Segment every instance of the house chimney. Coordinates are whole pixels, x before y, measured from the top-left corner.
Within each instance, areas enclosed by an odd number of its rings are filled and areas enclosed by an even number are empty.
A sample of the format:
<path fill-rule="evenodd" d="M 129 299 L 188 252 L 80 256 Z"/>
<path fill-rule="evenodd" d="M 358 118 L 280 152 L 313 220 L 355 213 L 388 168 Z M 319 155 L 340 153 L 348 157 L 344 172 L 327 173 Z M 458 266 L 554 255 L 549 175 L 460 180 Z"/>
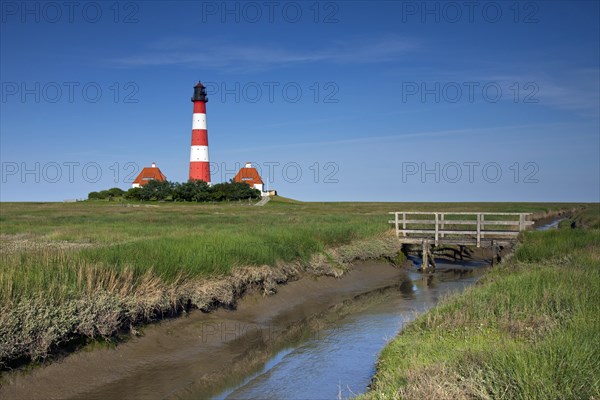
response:
<path fill-rule="evenodd" d="M 251 162 L 246 162 L 245 167 L 246 168 L 251 168 Z"/>
<path fill-rule="evenodd" d="M 155 162 L 152 162 L 151 166 L 153 167 L 151 168 L 156 168 L 156 166 Z"/>

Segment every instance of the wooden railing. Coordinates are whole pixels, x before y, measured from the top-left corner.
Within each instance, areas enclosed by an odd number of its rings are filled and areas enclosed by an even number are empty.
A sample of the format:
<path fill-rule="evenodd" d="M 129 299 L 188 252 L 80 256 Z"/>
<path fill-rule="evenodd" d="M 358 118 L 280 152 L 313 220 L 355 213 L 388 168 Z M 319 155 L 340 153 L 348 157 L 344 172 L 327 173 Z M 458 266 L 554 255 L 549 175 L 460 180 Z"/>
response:
<path fill-rule="evenodd" d="M 447 243 L 470 241 L 480 247 L 482 239 L 492 239 L 496 238 L 515 239 L 519 233 L 525 230 L 535 222 L 529 220 L 530 213 L 482 212 L 390 212 L 395 218 L 388 223 L 394 224 L 397 236 L 404 242 L 414 242 L 432 238 L 436 247 L 440 241 Z M 496 229 L 485 229 L 492 226 Z"/>

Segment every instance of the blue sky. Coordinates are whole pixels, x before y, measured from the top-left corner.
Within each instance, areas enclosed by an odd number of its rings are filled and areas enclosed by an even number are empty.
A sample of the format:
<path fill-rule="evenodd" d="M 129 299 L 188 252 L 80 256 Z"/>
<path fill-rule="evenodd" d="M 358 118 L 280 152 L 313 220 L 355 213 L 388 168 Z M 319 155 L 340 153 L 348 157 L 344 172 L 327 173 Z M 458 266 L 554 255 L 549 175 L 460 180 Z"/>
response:
<path fill-rule="evenodd" d="M 86 197 L 88 192 L 116 186 L 127 189 L 137 170 L 155 161 L 171 181 L 187 180 L 192 114 L 192 87 L 201 79 L 208 87 L 207 121 L 214 182 L 229 180 L 245 161 L 255 162 L 268 184 L 285 196 L 311 201 L 600 201 L 600 14 L 598 1 L 570 2 L 245 2 L 159 1 L 51 3 L 2 1 L 0 52 L 1 93 L 0 152 L 2 169 L 0 201 L 56 201 Z"/>

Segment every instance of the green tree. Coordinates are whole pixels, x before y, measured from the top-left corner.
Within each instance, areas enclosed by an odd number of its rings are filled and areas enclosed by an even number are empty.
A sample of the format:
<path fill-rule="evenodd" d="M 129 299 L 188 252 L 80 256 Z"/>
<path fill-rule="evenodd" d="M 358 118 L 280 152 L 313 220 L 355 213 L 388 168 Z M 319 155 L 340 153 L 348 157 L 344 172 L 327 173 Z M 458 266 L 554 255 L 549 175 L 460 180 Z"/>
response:
<path fill-rule="evenodd" d="M 140 196 L 140 200 L 165 200 L 172 195 L 173 189 L 173 184 L 167 181 L 162 181 L 152 180 L 148 182 L 148 183 L 141 187 Z"/>
<path fill-rule="evenodd" d="M 201 180 L 191 180 L 184 183 L 176 183 L 173 188 L 173 200 L 178 201 L 189 201 L 204 202 L 210 200 L 210 189 L 209 185 L 205 182 Z"/>
<path fill-rule="evenodd" d="M 109 195 L 113 197 L 121 197 L 124 195 L 125 191 L 117 187 L 115 187 L 108 190 L 107 191 L 108 195 Z"/>
<path fill-rule="evenodd" d="M 139 187 L 134 187 L 136 188 L 131 188 L 126 192 L 124 193 L 123 197 L 128 200 L 140 200 L 141 188 Z"/>
<path fill-rule="evenodd" d="M 210 186 L 205 182 L 200 180 L 193 180 L 183 183 L 175 183 L 152 180 L 145 185 L 140 187 L 130 189 L 126 192 L 119 188 L 113 188 L 97 192 L 90 192 L 87 198 L 91 200 L 106 199 L 111 200 L 116 197 L 122 197 L 128 200 L 157 201 L 161 201 L 169 199 L 176 201 L 192 201 L 196 202 L 219 201 L 233 201 L 251 199 L 256 199 L 261 197 L 260 191 L 251 187 L 247 183 L 229 181 L 231 182 L 220 183 Z"/>
<path fill-rule="evenodd" d="M 251 187 L 247 184 L 242 182 L 235 182 L 231 181 L 229 182 L 217 184 L 211 187 L 211 198 L 216 201 L 228 200 L 232 201 L 251 198 L 255 199 L 261 197 L 260 191 Z"/>

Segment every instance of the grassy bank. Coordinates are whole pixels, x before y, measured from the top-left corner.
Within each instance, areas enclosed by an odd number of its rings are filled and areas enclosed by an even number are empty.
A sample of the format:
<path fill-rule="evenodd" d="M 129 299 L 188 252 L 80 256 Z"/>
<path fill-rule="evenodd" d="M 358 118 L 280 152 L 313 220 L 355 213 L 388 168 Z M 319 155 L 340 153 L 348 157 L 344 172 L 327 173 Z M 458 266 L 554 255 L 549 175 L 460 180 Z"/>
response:
<path fill-rule="evenodd" d="M 120 330 L 135 330 L 136 325 L 189 308 L 210 309 L 218 305 L 232 305 L 249 285 L 270 292 L 278 284 L 306 270 L 316 274 L 340 274 L 352 259 L 393 256 L 398 244 L 388 235 L 387 212 L 392 210 L 501 211 L 529 211 L 542 215 L 559 209 L 577 207 L 573 204 L 457 203 L 310 203 L 276 200 L 263 207 L 253 207 L 244 202 L 225 204 L 134 204 L 130 207 L 109 202 L 62 203 L 0 203 L 1 249 L 0 286 L 0 367 L 16 360 L 42 359 L 65 342 L 82 337 L 110 337 Z"/>
<path fill-rule="evenodd" d="M 372 388 L 363 398 L 452 399 L 471 398 L 494 399 L 502 398 L 519 399 L 600 399 L 600 234 L 600 207 L 595 205 L 562 224 L 559 230 L 526 233 L 512 259 L 491 271 L 479 284 L 461 295 L 452 297 L 418 318 L 389 343 L 381 354 Z"/>

